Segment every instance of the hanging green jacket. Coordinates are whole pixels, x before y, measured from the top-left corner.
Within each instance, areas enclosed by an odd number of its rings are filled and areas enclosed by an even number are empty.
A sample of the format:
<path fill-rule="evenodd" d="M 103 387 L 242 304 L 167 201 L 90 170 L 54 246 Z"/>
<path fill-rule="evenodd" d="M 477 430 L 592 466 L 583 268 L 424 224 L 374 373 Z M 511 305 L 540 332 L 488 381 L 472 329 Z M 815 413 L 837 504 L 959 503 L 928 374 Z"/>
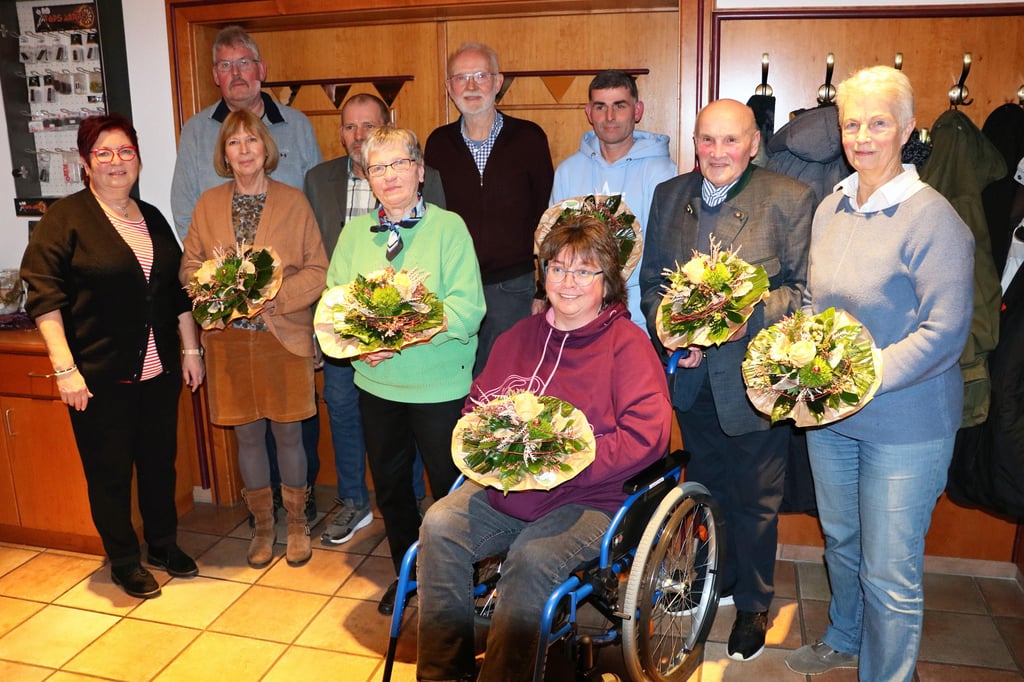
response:
<path fill-rule="evenodd" d="M 988 356 L 998 343 L 1001 292 L 1000 277 L 995 267 L 981 193 L 985 187 L 1006 174 L 1006 164 L 1000 152 L 968 117 L 958 110 L 950 109 L 940 115 L 933 126 L 931 134 L 933 149 L 920 174 L 922 179 L 946 197 L 973 233 L 975 242 L 974 302 L 970 333 L 959 362 L 965 385 L 965 395 L 962 427 L 977 425 L 986 420 L 990 403 L 991 383 L 988 368 Z"/>

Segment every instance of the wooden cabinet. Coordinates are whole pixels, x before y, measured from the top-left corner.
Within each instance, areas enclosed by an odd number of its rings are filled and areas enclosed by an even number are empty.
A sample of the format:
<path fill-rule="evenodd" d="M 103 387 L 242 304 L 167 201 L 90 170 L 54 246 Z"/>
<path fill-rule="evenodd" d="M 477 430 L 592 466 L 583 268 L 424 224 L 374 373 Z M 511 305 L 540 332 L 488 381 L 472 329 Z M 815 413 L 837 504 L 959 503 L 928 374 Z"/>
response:
<path fill-rule="evenodd" d="M 34 330 L 0 332 L 0 470 L 0 540 L 99 554 L 103 553 L 102 543 L 92 523 L 85 478 L 66 406 L 60 400 L 54 379 L 45 376 L 52 371 L 41 336 Z M 195 447 L 186 441 L 179 443 L 177 466 L 180 492 L 184 489 L 185 495 L 177 494 L 179 514 L 191 508 L 191 455 Z M 138 531 L 141 527 L 141 519 L 133 502 L 133 523 Z"/>

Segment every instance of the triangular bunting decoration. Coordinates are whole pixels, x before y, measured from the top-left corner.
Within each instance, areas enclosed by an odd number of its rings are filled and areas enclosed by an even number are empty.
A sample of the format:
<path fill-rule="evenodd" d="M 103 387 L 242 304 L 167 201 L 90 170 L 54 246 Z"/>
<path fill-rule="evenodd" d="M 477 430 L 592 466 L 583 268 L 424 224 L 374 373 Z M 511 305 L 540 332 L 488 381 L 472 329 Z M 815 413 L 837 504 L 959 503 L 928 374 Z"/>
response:
<path fill-rule="evenodd" d="M 576 76 L 547 76 L 540 78 L 556 102 L 561 103 L 562 99 L 566 92 L 575 80 Z"/>

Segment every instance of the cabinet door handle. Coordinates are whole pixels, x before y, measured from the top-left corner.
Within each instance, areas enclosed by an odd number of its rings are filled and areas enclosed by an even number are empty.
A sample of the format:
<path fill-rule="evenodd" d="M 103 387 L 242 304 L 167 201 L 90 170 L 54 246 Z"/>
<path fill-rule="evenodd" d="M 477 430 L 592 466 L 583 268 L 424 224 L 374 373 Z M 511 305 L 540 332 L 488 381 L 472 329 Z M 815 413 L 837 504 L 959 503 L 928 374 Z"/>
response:
<path fill-rule="evenodd" d="M 11 414 L 13 410 L 12 408 L 7 408 L 4 412 L 4 417 L 7 431 L 9 436 L 13 437 L 17 435 L 13 430 L 11 422 Z"/>

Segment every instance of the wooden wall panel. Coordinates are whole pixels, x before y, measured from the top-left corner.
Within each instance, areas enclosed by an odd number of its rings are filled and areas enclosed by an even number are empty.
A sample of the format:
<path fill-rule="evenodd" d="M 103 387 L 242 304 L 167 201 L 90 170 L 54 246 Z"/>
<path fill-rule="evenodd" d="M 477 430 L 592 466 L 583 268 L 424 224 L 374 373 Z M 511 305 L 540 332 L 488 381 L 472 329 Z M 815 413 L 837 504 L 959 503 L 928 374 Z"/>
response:
<path fill-rule="evenodd" d="M 918 126 L 929 127 L 949 106 L 948 91 L 960 77 L 964 52 L 971 52 L 973 63 L 966 84 L 975 103 L 960 108 L 980 127 L 994 108 L 1008 101 L 1016 101 L 1016 92 L 1024 81 L 1024 44 L 1015 38 L 1024 30 L 1024 16 L 993 16 L 985 17 L 787 19 L 729 20 L 721 21 L 718 96 L 746 100 L 760 81 L 761 53 L 770 54 L 769 81 L 776 97 L 776 126 L 780 128 L 791 110 L 815 106 L 818 89 L 825 81 L 825 56 L 832 51 L 836 60 L 834 85 L 860 68 L 877 64 L 892 65 L 896 51 L 904 54 L 903 70 L 914 85 Z"/>

